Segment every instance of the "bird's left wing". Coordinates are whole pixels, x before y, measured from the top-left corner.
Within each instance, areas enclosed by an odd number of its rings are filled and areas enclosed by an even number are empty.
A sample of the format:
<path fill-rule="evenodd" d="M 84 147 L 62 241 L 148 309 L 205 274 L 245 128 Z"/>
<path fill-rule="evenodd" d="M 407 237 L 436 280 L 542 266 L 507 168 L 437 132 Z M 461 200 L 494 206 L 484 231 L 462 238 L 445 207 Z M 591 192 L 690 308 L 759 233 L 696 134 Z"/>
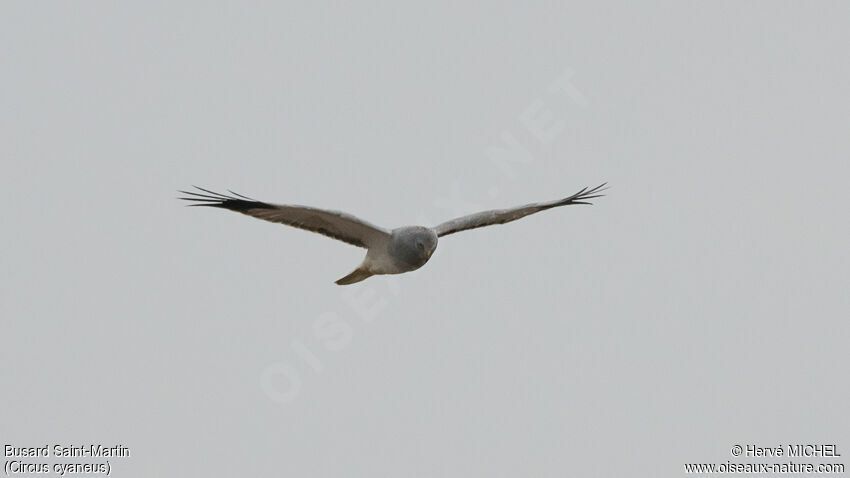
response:
<path fill-rule="evenodd" d="M 191 206 L 206 206 L 227 209 L 268 221 L 283 224 L 317 233 L 360 247 L 367 248 L 385 243 L 390 238 L 390 232 L 378 226 L 369 223 L 356 217 L 342 212 L 297 205 L 279 205 L 262 202 L 228 191 L 233 195 L 225 195 L 197 187 L 200 192 L 179 191 L 187 196 L 180 199 L 196 202 Z"/>
<path fill-rule="evenodd" d="M 436 234 L 440 237 L 462 231 L 491 225 L 502 224 L 513 221 L 537 212 L 559 206 L 578 204 L 591 204 L 587 200 L 602 196 L 601 192 L 606 189 L 606 183 L 593 188 L 585 188 L 570 197 L 547 202 L 535 203 L 508 209 L 494 210 L 485 211 L 453 219 L 445 222 L 433 228 Z"/>

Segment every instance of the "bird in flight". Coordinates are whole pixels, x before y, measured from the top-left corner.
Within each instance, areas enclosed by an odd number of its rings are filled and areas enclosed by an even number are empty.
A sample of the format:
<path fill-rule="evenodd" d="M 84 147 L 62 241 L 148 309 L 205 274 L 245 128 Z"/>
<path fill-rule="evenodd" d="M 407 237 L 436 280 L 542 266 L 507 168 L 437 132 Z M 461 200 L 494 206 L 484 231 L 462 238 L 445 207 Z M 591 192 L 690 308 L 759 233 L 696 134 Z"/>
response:
<path fill-rule="evenodd" d="M 567 198 L 504 209 L 490 210 L 460 217 L 444 222 L 434 227 L 409 226 L 388 230 L 343 212 L 296 205 L 278 205 L 255 200 L 231 191 L 229 196 L 195 186 L 197 191 L 179 191 L 187 196 L 180 199 L 194 202 L 189 206 L 203 206 L 227 209 L 261 219 L 319 233 L 350 244 L 367 249 L 366 257 L 355 270 L 334 282 L 340 285 L 347 285 L 362 281 L 374 275 L 403 273 L 419 269 L 429 260 L 437 246 L 438 238 L 461 231 L 487 226 L 507 223 L 544 210 L 565 205 L 591 204 L 588 200 L 602 196 L 606 183 L 593 188 L 585 188 Z"/>

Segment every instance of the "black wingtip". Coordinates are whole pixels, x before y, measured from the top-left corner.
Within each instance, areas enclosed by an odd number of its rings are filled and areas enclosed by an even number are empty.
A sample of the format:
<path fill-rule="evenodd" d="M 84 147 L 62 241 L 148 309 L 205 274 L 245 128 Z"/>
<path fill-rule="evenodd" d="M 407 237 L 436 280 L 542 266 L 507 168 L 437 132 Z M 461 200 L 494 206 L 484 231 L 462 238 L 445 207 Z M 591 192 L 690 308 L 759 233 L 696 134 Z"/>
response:
<path fill-rule="evenodd" d="M 257 201 L 254 199 L 240 194 L 228 189 L 227 191 L 232 194 L 241 198 L 245 200 L 252 201 Z"/>
<path fill-rule="evenodd" d="M 179 193 L 184 195 L 176 199 L 194 202 L 188 206 L 203 206 L 221 208 L 243 213 L 248 210 L 260 208 L 269 208 L 273 206 L 256 200 L 230 190 L 227 190 L 231 195 L 220 193 L 197 186 L 193 186 L 197 191 L 189 191 L 179 190 Z"/>
<path fill-rule="evenodd" d="M 602 192 L 606 191 L 609 187 L 607 181 L 593 188 L 587 187 L 584 188 L 572 195 L 564 199 L 557 204 L 562 205 L 592 205 L 593 203 L 587 201 L 593 199 L 605 196 Z"/>

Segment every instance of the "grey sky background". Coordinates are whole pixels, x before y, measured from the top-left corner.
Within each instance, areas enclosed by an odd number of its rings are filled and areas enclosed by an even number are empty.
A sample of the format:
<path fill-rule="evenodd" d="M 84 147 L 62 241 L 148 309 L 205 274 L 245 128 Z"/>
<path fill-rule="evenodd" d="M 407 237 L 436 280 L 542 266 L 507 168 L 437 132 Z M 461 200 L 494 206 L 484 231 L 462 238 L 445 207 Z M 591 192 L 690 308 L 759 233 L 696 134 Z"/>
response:
<path fill-rule="evenodd" d="M 633 2 L 514 5 L 488 2 L 312 6 L 267 2 L 2 2 L 0 8 L 0 134 L 3 273 L 0 277 L 0 442 L 22 446 L 99 443 L 128 445 L 133 457 L 112 460 L 113 476 L 681 476 L 686 462 L 756 462 L 729 456 L 733 444 L 835 443 L 850 456 L 848 361 L 848 180 L 850 88 L 850 4 L 843 2 Z M 181 207 L 174 191 L 192 185 L 235 191 L 268 201 L 341 209 L 387 227 L 437 223 L 464 213 L 562 197 L 607 180 L 613 189 L 594 206 L 553 209 L 514 223 L 445 237 L 427 266 L 403 276 L 373 278 L 345 289 L 332 283 L 358 265 L 364 251 L 330 239 L 223 211 Z M 522 162 L 491 159 L 506 138 L 520 146 Z M 528 119 L 556 128 L 543 140 L 528 130 Z"/>

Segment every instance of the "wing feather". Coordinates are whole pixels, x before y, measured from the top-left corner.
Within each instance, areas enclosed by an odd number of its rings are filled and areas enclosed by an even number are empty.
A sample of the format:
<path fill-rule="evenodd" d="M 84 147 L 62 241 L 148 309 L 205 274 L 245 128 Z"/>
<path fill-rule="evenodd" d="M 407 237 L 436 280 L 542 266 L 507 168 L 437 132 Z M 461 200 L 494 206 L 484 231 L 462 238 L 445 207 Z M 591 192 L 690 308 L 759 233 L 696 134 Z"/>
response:
<path fill-rule="evenodd" d="M 593 188 L 585 188 L 573 195 L 562 199 L 546 202 L 530 204 L 508 209 L 490 210 L 464 216 L 444 222 L 433 228 L 436 233 L 440 237 L 458 232 L 487 226 L 507 223 L 544 210 L 565 205 L 582 204 L 592 204 L 587 200 L 603 196 L 601 192 L 605 190 L 607 182 Z"/>
<path fill-rule="evenodd" d="M 255 200 L 228 190 L 233 195 L 225 195 L 195 186 L 201 192 L 179 191 L 187 196 L 180 199 L 194 202 L 189 206 L 204 206 L 222 208 L 248 215 L 259 219 L 282 224 L 314 232 L 360 247 L 367 248 L 384 243 L 390 236 L 390 232 L 347 213 L 304 206 L 271 204 Z"/>

